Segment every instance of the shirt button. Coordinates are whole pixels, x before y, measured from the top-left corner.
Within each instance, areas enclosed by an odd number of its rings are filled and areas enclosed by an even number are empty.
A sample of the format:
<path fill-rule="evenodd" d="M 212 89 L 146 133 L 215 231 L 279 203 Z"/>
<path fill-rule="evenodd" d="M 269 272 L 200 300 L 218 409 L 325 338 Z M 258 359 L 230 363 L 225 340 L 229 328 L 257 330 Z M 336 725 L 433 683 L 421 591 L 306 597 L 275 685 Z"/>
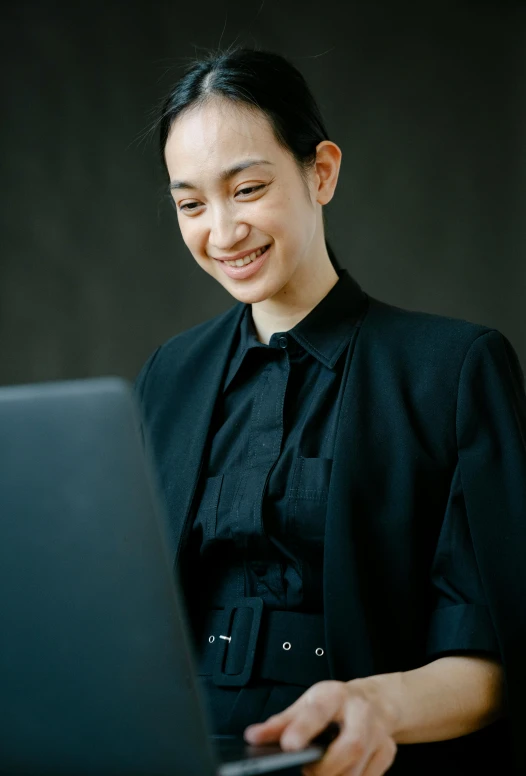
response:
<path fill-rule="evenodd" d="M 281 336 L 280 338 L 279 336 L 278 342 L 279 346 L 284 349 L 287 348 L 288 344 L 288 340 L 286 336 Z"/>

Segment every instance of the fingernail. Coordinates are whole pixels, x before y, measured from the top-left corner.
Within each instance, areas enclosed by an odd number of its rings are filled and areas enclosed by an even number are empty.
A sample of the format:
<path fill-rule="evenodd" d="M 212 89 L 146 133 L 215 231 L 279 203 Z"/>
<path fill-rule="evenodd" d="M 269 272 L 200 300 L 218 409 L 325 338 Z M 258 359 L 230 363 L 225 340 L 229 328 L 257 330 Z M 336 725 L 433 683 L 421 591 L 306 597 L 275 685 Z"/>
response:
<path fill-rule="evenodd" d="M 244 732 L 244 736 L 246 740 L 250 742 L 252 740 L 256 737 L 258 727 L 260 727 L 257 725 L 251 725 L 246 728 Z"/>

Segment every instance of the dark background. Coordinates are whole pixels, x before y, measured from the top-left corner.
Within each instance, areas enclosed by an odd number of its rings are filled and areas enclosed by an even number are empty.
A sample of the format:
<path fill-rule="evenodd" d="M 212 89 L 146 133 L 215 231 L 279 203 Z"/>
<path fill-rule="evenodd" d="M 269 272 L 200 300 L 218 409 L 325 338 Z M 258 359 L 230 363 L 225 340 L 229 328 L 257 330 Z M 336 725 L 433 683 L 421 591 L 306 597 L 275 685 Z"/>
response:
<path fill-rule="evenodd" d="M 196 264 L 180 238 L 176 217 L 163 192 L 165 182 L 157 154 L 156 138 L 148 134 L 157 104 L 189 57 L 234 41 L 270 48 L 288 56 L 307 78 L 322 109 L 331 138 L 343 149 L 343 165 L 335 198 L 327 209 L 329 238 L 340 261 L 370 294 L 400 306 L 459 317 L 496 327 L 508 336 L 526 365 L 526 268 L 523 205 L 526 192 L 524 141 L 526 92 L 524 11 L 520 4 L 493 3 L 408 5 L 276 0 L 169 2 L 3 2 L 0 13 L 1 100 L 0 155 L 2 194 L 0 241 L 0 384 L 112 374 L 132 377 L 159 342 L 231 306 L 236 301 Z"/>

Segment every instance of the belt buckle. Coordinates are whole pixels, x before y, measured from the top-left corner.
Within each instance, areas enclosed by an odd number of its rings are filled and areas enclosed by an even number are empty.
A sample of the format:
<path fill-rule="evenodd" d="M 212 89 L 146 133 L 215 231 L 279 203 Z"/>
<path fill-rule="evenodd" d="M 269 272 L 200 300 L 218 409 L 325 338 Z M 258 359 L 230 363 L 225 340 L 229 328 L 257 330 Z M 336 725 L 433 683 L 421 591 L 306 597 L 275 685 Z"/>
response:
<path fill-rule="evenodd" d="M 246 685 L 250 679 L 253 668 L 257 642 L 263 611 L 263 600 L 257 597 L 236 599 L 224 610 L 222 634 L 218 637 L 220 642 L 213 672 L 213 681 L 218 687 L 237 686 L 241 687 Z M 228 648 L 236 634 L 230 635 L 236 610 L 244 608 L 252 609 L 253 615 L 245 656 L 245 662 L 242 672 L 238 674 L 226 674 L 223 669 L 226 659 Z"/>

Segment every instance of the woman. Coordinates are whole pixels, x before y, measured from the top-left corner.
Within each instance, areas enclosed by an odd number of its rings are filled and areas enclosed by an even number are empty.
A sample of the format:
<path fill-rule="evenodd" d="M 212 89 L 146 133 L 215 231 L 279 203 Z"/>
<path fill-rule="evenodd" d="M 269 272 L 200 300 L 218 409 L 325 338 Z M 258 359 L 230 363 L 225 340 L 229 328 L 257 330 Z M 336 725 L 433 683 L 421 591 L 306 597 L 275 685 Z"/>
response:
<path fill-rule="evenodd" d="M 338 263 L 324 236 L 323 206 L 333 198 L 343 153 L 329 138 L 314 100 L 301 74 L 280 55 L 242 48 L 205 58 L 190 65 L 166 100 L 160 122 L 161 150 L 182 236 L 195 261 L 238 301 L 232 309 L 167 341 L 150 356 L 136 382 L 146 428 L 167 501 L 175 570 L 181 576 L 213 724 L 217 733 L 242 733 L 252 743 L 279 741 L 285 749 L 303 746 L 335 722 L 337 733 L 322 761 L 304 771 L 318 776 L 402 774 L 512 773 L 510 720 L 521 723 L 523 626 L 517 613 L 526 597 L 520 553 L 526 515 L 526 403 L 520 365 L 511 344 L 499 331 L 459 320 L 402 310 L 371 298 Z M 517 746 L 515 769 L 524 766 Z M 512 586 L 507 572 L 517 572 Z"/>

